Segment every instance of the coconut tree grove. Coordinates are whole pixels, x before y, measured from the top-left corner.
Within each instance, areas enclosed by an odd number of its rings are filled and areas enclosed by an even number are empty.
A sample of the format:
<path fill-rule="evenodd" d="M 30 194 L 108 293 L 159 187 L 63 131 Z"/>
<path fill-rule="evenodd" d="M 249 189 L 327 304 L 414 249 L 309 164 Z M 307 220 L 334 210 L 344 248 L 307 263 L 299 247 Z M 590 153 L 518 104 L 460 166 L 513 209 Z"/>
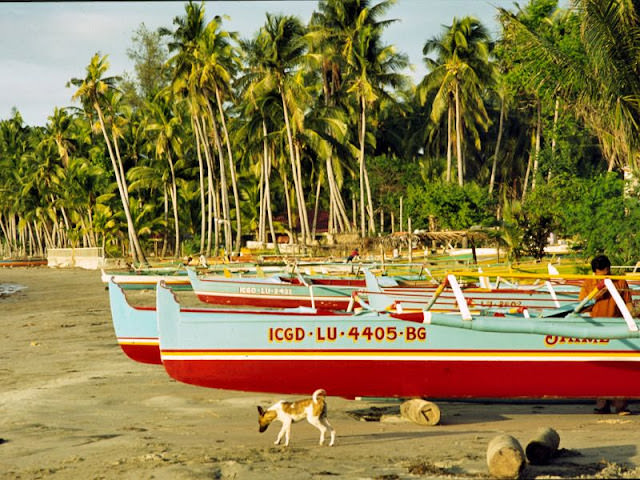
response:
<path fill-rule="evenodd" d="M 394 0 L 320 0 L 307 25 L 297 16 L 267 14 L 253 38 L 243 38 L 225 28 L 226 19 L 216 15 L 214 3 L 185 3 L 184 12 L 155 32 L 142 25 L 133 33 L 129 55 L 135 70 L 127 75 L 111 71 L 108 53 L 88 57 L 85 71 L 68 72 L 68 83 L 75 105 L 55 107 L 44 127 L 26 125 L 17 109 L 0 122 L 0 256 L 43 256 L 47 248 L 99 246 L 112 256 L 128 256 L 143 264 L 151 254 L 176 257 L 238 252 L 247 240 L 276 244 L 282 236 L 304 248 L 324 239 L 318 232 L 333 237 L 348 233 L 364 239 L 407 229 L 435 230 L 490 229 L 516 255 L 529 253 L 533 241 L 552 233 L 572 240 L 587 256 L 605 250 L 615 262 L 639 261 L 640 243 L 635 230 L 640 213 L 636 181 L 640 164 L 640 2 L 633 0 L 551 0 L 531 0 L 510 10 L 496 8 L 499 30 L 493 39 L 486 26 L 471 16 L 455 17 L 433 36 L 413 39 L 421 45 L 427 74 L 418 79 L 407 75 L 408 56 L 385 41 L 384 30 L 396 20 L 387 15 Z"/>

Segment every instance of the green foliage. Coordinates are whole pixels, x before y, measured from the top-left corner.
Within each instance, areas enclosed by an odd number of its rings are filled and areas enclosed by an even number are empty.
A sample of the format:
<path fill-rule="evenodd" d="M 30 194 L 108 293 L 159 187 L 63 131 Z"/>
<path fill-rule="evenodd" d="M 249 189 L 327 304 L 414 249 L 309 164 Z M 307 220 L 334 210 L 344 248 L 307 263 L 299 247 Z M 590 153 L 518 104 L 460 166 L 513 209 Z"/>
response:
<path fill-rule="evenodd" d="M 128 241 L 125 210 L 112 165 L 121 159 L 133 221 L 145 248 L 153 248 L 149 238 L 169 238 L 178 231 L 188 254 L 200 253 L 208 239 L 200 218 L 210 215 L 220 217 L 225 225 L 241 220 L 234 229 L 245 235 L 260 231 L 262 196 L 268 180 L 272 213 L 283 222 L 288 207 L 296 217 L 314 207 L 316 183 L 322 182 L 320 209 L 333 213 L 337 231 L 350 230 L 353 200 L 365 195 L 359 177 L 360 160 L 366 168 L 375 213 L 397 213 L 402 199 L 404 224 L 410 216 L 413 228 L 455 230 L 500 224 L 499 240 L 510 247 L 512 255 L 541 257 L 549 232 L 572 238 L 588 257 L 604 251 L 617 263 L 636 262 L 640 248 L 634 229 L 640 217 L 639 197 L 625 194 L 622 178 L 604 174 L 610 160 L 615 171 L 638 160 L 638 53 L 638 8 L 635 3 L 580 0 L 580 6 L 610 5 L 601 19 L 591 9 L 560 9 L 557 0 L 531 0 L 513 13 L 499 9 L 503 30 L 494 45 L 478 20 L 462 16 L 424 46 L 430 72 L 420 88 L 404 84 L 398 72 L 407 59 L 382 41 L 381 32 L 393 21 L 382 18 L 393 1 L 321 0 L 308 29 L 299 18 L 270 15 L 255 39 L 239 42 L 235 34 L 223 30 L 220 16 L 206 24 L 203 4 L 187 3 L 184 17 L 176 17 L 173 30 L 150 31 L 142 24 L 134 34 L 129 54 L 135 70 L 128 79 L 107 75 L 107 56 L 95 55 L 84 78 L 72 79 L 85 112 L 56 108 L 46 127 L 26 127 L 17 111 L 0 123 L 0 244 L 25 251 L 29 228 L 59 244 L 104 244 L 110 253 L 125 253 Z M 538 141 L 540 145 L 539 167 L 530 173 L 526 201 L 521 202 L 527 163 Z M 454 173 L 464 172 L 465 188 L 446 182 L 448 146 L 453 153 Z M 241 202 L 229 211 L 228 200 L 234 192 L 230 165 L 236 169 Z M 212 188 L 219 212 L 210 214 L 199 194 Z M 459 87 L 460 126 L 449 113 Z M 495 155 L 494 191 L 501 204 L 487 194 Z M 537 105 L 541 106 L 541 133 L 536 140 Z M 107 143 L 100 128 L 99 112 L 109 139 Z M 624 4 L 637 11 L 623 15 Z M 268 163 L 270 178 L 260 175 Z M 293 164 L 301 166 L 294 182 Z M 364 112 L 364 139 L 359 123 Z M 464 161 L 457 167 L 458 148 Z"/>
<path fill-rule="evenodd" d="M 143 22 L 134 33 L 132 37 L 132 47 L 127 49 L 127 57 L 134 62 L 134 69 L 140 96 L 144 99 L 149 100 L 155 97 L 157 93 L 169 83 L 170 77 L 170 71 L 167 66 L 168 54 L 168 49 L 164 37 L 158 32 L 150 31 Z"/>
<path fill-rule="evenodd" d="M 615 174 L 605 174 L 586 179 L 569 176 L 559 176 L 547 185 L 535 189 L 527 203 L 527 208 L 539 218 L 551 215 L 554 231 L 560 235 L 573 238 L 587 258 L 602 253 L 607 254 L 615 264 L 635 263 L 640 252 L 640 240 L 636 234 L 637 223 L 640 218 L 640 201 L 637 195 L 631 194 L 625 195 L 625 182 Z"/>
<path fill-rule="evenodd" d="M 493 200 L 488 196 L 486 189 L 474 183 L 469 183 L 462 187 L 455 184 L 438 181 L 434 181 L 421 186 L 414 183 L 407 187 L 405 203 L 406 216 L 412 218 L 412 227 L 420 229 L 451 230 L 459 230 L 468 229 L 474 226 L 490 226 L 495 223 L 494 208 Z"/>
<path fill-rule="evenodd" d="M 381 155 L 370 159 L 367 166 L 370 176 L 370 182 L 372 191 L 380 208 L 388 212 L 394 210 L 398 209 L 400 197 L 404 196 L 406 189 L 420 179 L 420 165 L 416 162 Z"/>

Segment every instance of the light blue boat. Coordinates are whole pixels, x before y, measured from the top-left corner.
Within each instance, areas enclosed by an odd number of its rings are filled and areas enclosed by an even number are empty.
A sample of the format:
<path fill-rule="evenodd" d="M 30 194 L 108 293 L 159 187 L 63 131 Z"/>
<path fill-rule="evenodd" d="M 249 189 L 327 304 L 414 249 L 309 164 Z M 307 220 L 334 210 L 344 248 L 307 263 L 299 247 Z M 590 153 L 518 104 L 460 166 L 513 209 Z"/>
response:
<path fill-rule="evenodd" d="M 496 316 L 489 310 L 476 314 L 462 308 L 456 313 L 377 311 L 332 314 L 265 312 L 261 313 L 208 311 L 181 308 L 173 293 L 162 285 L 157 288 L 157 316 L 161 360 L 170 376 L 185 383 L 215 388 L 288 394 L 304 394 L 322 387 L 330 394 L 350 398 L 359 396 L 469 398 L 584 398 L 607 397 L 640 398 L 640 338 L 637 321 L 617 318 L 593 318 L 570 314 L 560 318 L 513 316 Z"/>

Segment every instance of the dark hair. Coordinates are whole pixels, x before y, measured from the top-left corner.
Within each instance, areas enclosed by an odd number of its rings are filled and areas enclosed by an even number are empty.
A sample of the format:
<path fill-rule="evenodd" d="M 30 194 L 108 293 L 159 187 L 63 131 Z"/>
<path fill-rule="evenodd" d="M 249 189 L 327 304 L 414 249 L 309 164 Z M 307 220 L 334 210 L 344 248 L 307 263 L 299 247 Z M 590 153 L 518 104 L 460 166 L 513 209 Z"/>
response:
<path fill-rule="evenodd" d="M 605 270 L 611 267 L 611 263 L 607 256 L 605 255 L 600 255 L 595 257 L 594 257 L 591 262 L 591 266 L 593 273 L 597 270 Z"/>

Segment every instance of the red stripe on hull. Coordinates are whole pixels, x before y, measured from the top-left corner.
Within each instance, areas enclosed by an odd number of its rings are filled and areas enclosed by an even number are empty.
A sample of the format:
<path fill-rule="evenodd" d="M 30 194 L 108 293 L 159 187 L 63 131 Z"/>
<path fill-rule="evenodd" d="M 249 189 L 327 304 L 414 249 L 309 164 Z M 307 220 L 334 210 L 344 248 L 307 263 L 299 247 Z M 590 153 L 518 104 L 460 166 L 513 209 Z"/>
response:
<path fill-rule="evenodd" d="M 123 344 L 120 345 L 123 351 L 129 358 L 139 363 L 152 364 L 162 364 L 159 347 L 158 345 Z"/>
<path fill-rule="evenodd" d="M 180 360 L 165 359 L 164 365 L 170 376 L 182 382 L 212 388 L 286 394 L 306 394 L 322 387 L 331 395 L 353 398 L 359 396 L 390 397 L 411 397 L 416 396 L 454 398 L 585 398 L 608 397 L 640 398 L 640 366 L 639 362 L 613 361 L 566 362 L 524 361 L 397 361 L 375 360 Z"/>
<path fill-rule="evenodd" d="M 203 294 L 198 293 L 197 295 L 200 300 L 207 303 L 215 305 L 255 306 L 258 307 L 281 308 L 295 308 L 301 306 L 311 307 L 311 300 L 290 299 L 279 297 L 255 297 L 249 296 L 239 297 L 219 296 Z M 350 297 L 345 297 L 345 300 L 323 300 L 316 298 L 315 303 L 316 308 L 331 310 L 347 310 L 350 301 Z"/>

